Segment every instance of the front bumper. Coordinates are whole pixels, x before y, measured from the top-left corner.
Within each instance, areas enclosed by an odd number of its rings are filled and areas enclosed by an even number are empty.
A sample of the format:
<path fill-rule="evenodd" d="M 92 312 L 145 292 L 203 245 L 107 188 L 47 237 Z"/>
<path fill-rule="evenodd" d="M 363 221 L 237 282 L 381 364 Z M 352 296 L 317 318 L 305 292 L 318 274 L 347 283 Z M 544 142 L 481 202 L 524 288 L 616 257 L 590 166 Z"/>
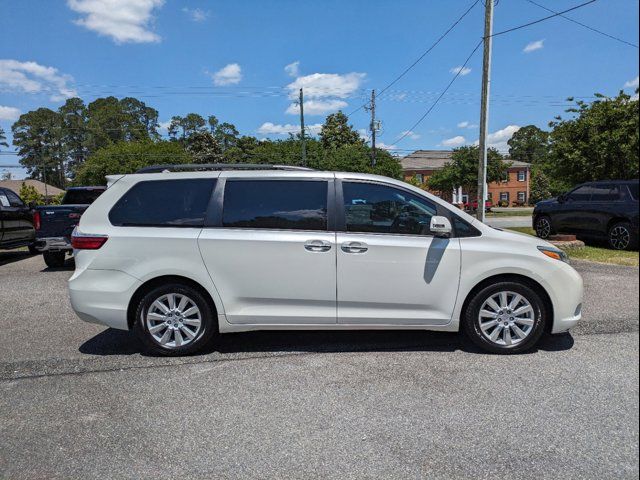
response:
<path fill-rule="evenodd" d="M 36 239 L 35 246 L 37 250 L 41 252 L 50 251 L 54 252 L 57 251 L 72 251 L 72 246 L 69 237 L 48 237 L 46 238 L 40 238 Z"/>

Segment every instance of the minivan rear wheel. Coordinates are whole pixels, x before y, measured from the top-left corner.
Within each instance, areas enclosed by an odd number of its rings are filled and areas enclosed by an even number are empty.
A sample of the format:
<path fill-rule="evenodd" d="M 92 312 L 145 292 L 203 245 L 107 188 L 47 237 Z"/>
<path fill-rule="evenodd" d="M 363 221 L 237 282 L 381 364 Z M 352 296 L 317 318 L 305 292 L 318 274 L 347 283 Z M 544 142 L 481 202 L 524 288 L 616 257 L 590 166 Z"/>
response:
<path fill-rule="evenodd" d="M 462 321 L 465 334 L 479 347 L 489 352 L 502 354 L 519 353 L 529 350 L 538 342 L 544 331 L 547 319 L 544 302 L 535 290 L 525 283 L 514 281 L 503 281 L 483 288 L 470 299 L 464 312 Z"/>
<path fill-rule="evenodd" d="M 216 330 L 213 320 L 214 316 L 210 304 L 198 290 L 188 285 L 177 283 L 173 283 L 154 288 L 141 298 L 136 311 L 136 321 L 134 329 L 145 346 L 151 351 L 158 354 L 170 356 L 191 354 L 205 347 L 215 334 Z"/>
<path fill-rule="evenodd" d="M 629 250 L 637 246 L 637 238 L 634 238 L 633 228 L 629 222 L 618 222 L 611 226 L 608 233 L 609 244 L 613 249 L 620 250 Z"/>

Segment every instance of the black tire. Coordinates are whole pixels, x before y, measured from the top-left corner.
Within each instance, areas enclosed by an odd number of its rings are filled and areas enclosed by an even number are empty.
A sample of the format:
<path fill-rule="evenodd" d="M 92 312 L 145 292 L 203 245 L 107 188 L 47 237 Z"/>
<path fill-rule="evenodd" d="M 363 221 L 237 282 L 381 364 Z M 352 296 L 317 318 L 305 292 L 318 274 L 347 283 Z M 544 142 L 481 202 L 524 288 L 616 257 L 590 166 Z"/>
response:
<path fill-rule="evenodd" d="M 608 234 L 608 243 L 610 247 L 616 250 L 631 250 L 638 247 L 638 238 L 632 226 L 629 222 L 617 222 L 610 227 Z"/>
<path fill-rule="evenodd" d="M 28 246 L 28 250 L 31 255 L 36 255 L 40 254 L 40 251 L 36 249 L 35 244 L 31 244 L 29 245 Z"/>
<path fill-rule="evenodd" d="M 50 268 L 62 268 L 65 263 L 65 252 L 43 252 L 43 258 L 46 265 Z"/>
<path fill-rule="evenodd" d="M 552 226 L 551 218 L 547 215 L 541 215 L 536 218 L 535 225 L 535 230 L 536 234 L 539 238 L 546 239 L 554 233 Z"/>
<path fill-rule="evenodd" d="M 489 285 L 481 289 L 467 302 L 466 307 L 462 314 L 462 328 L 466 336 L 476 345 L 486 351 L 499 354 L 513 354 L 525 352 L 535 346 L 544 332 L 546 323 L 550 321 L 545 304 L 539 294 L 525 282 L 513 281 L 501 281 L 501 282 Z M 533 323 L 525 338 L 512 345 L 501 345 L 490 340 L 480 328 L 480 310 L 486 300 L 500 292 L 511 292 L 521 295 L 532 307 L 531 319 Z M 515 331 L 512 327 L 508 327 L 510 333 Z M 518 327 L 529 328 L 518 324 Z M 493 331 L 487 331 L 487 335 Z M 501 327 L 504 333 L 505 328 Z"/>
<path fill-rule="evenodd" d="M 153 353 L 166 356 L 174 356 L 187 355 L 197 352 L 206 346 L 218 332 L 217 325 L 213 319 L 217 318 L 211 305 L 199 290 L 188 285 L 180 283 L 170 283 L 152 289 L 141 298 L 136 308 L 134 330 L 146 348 Z M 145 320 L 152 304 L 157 300 L 168 294 L 175 294 L 179 296 L 185 296 L 196 305 L 200 312 L 201 325 L 200 329 L 195 331 L 195 336 L 187 344 L 178 346 L 168 344 L 177 342 L 177 333 L 170 334 L 170 338 L 175 339 L 165 345 L 160 344 L 149 330 L 148 322 Z M 173 330 L 180 330 L 180 339 L 184 330 L 181 322 L 179 327 Z M 164 333 L 170 326 L 160 331 Z M 158 325 L 164 322 L 158 321 Z"/>

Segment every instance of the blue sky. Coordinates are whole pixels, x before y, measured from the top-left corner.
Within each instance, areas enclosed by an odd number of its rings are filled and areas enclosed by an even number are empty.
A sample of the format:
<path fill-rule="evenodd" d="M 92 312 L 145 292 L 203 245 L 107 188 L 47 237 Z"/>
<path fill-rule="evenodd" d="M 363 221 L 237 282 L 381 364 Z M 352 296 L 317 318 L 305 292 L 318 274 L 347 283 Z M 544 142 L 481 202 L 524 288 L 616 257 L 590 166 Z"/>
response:
<path fill-rule="evenodd" d="M 135 96 L 158 110 L 161 123 L 170 120 L 171 116 L 195 112 L 235 124 L 242 134 L 282 139 L 300 124 L 291 96 L 303 85 L 307 94 L 305 122 L 312 130 L 337 108 L 349 113 L 365 101 L 373 87 L 380 91 L 439 37 L 472 4 L 474 0 L 426 1 L 401 0 L 253 1 L 96 0 L 0 1 L 0 124 L 8 134 L 18 114 L 43 106 L 55 109 L 69 96 L 78 95 L 88 103 L 99 96 Z M 621 88 L 631 93 L 638 85 L 638 50 L 600 35 L 559 17 L 494 39 L 490 124 L 491 142 L 502 150 L 515 129 L 532 123 L 544 128 L 554 116 L 563 113 L 567 96 L 590 98 L 595 91 L 614 96 Z M 461 65 L 482 36 L 483 6 L 481 1 L 432 52 L 380 98 L 376 109 L 383 126 L 378 142 L 389 147 L 421 116 L 453 77 L 452 70 Z M 480 48 L 446 95 L 429 116 L 396 146 L 396 153 L 403 154 L 418 148 L 447 148 L 477 141 L 482 57 Z M 566 15 L 576 20 L 638 45 L 638 1 L 634 0 L 601 0 Z M 524 0 L 500 0 L 495 9 L 494 33 L 547 16 L 548 12 Z M 579 4 L 581 0 L 535 0 L 557 11 Z M 367 129 L 369 118 L 362 109 L 349 118 L 357 129 Z M 0 164 L 17 164 L 18 158 L 7 154 L 0 155 Z"/>

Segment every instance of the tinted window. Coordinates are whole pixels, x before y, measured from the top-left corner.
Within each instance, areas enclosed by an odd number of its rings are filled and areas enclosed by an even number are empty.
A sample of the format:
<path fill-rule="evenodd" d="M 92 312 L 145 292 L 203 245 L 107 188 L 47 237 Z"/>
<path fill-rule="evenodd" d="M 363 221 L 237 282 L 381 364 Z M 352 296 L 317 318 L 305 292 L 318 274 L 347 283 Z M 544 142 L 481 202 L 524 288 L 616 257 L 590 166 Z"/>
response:
<path fill-rule="evenodd" d="M 113 225 L 122 226 L 192 227 L 199 227 L 203 225 L 206 211 L 215 181 L 214 179 L 189 179 L 187 180 L 172 180 L 148 181 L 137 183 L 118 201 L 109 214 L 109 219 Z"/>
<path fill-rule="evenodd" d="M 592 191 L 592 187 L 587 185 L 579 187 L 570 193 L 568 198 L 573 201 L 589 201 L 591 197 Z"/>
<path fill-rule="evenodd" d="M 628 184 L 629 190 L 634 200 L 638 200 L 639 190 L 639 184 L 637 183 L 633 184 Z"/>
<path fill-rule="evenodd" d="M 480 236 L 480 232 L 474 227 L 456 215 L 452 215 L 452 223 L 457 237 L 471 237 Z"/>
<path fill-rule="evenodd" d="M 24 206 L 24 204 L 17 194 L 16 194 L 12 191 L 8 189 L 4 191 L 7 198 L 11 207 L 20 207 Z"/>
<path fill-rule="evenodd" d="M 104 191 L 104 189 L 71 189 L 66 192 L 62 201 L 62 204 L 90 204 L 101 195 Z"/>
<path fill-rule="evenodd" d="M 255 180 L 228 180 L 225 185 L 223 215 L 223 227 L 280 229 L 319 230 L 327 230 L 327 191 L 328 185 L 326 181 Z"/>
<path fill-rule="evenodd" d="M 620 200 L 621 196 L 618 186 L 610 185 L 598 185 L 592 187 L 592 194 L 591 201 L 596 202 L 613 201 Z"/>
<path fill-rule="evenodd" d="M 431 217 L 436 215 L 436 206 L 430 202 L 406 191 L 378 184 L 343 182 L 344 208 L 347 231 L 356 232 L 364 232 L 419 235 L 430 235 L 430 225 Z"/>

